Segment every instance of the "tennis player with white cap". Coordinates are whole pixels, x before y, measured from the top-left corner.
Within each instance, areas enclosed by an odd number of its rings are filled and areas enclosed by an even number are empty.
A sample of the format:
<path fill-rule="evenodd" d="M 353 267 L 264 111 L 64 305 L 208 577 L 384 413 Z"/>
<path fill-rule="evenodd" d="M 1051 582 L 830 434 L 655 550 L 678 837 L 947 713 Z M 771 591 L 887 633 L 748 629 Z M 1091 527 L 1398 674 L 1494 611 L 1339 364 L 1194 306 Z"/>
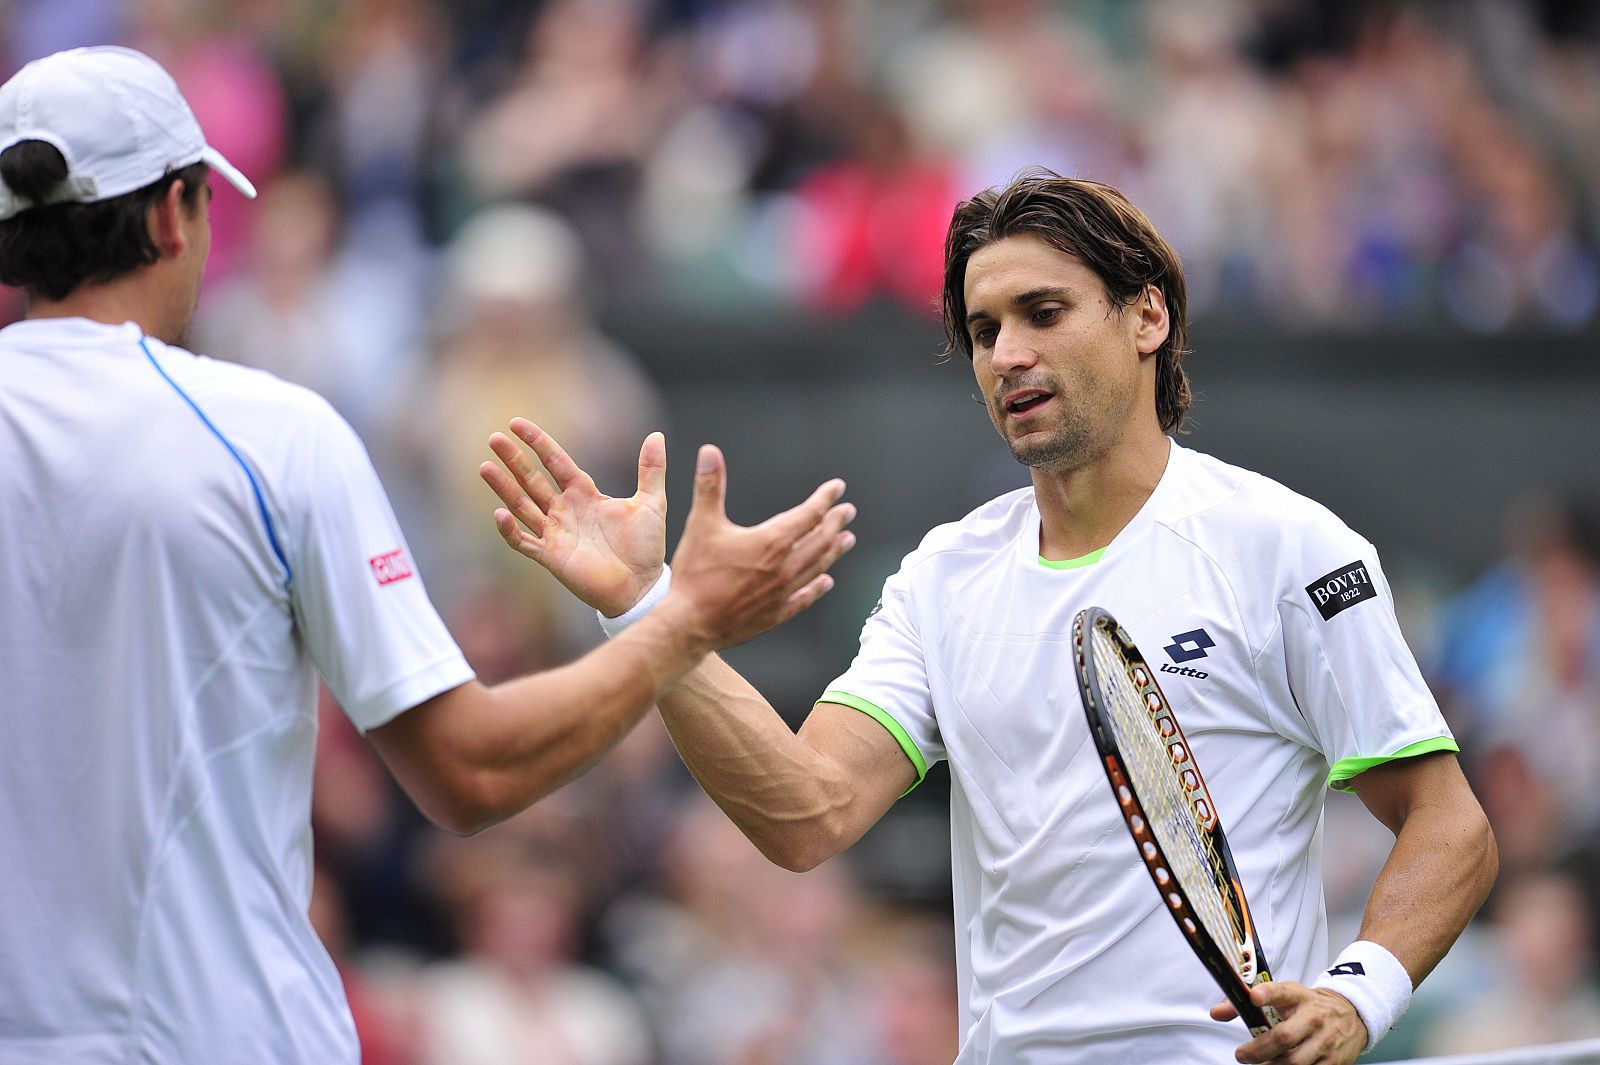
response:
<path fill-rule="evenodd" d="M 27 289 L 27 318 L 0 331 L 0 952 L 0 1062 L 353 1065 L 361 1056 L 338 976 L 307 920 L 311 873 L 310 805 L 317 672 L 419 806 L 447 829 L 470 832 L 511 815 L 582 770 L 711 650 L 740 641 L 802 610 L 832 585 L 824 570 L 851 544 L 840 481 L 828 481 L 800 505 L 748 530 L 723 515 L 726 472 L 717 449 L 703 448 L 671 593 L 638 625 L 573 664 L 490 688 L 478 683 L 430 603 L 362 443 L 320 397 L 259 372 L 197 356 L 181 349 L 209 246 L 209 172 L 253 196 L 253 186 L 209 145 L 172 78 L 150 58 L 124 48 L 84 48 L 33 61 L 0 88 L 0 281 Z M 622 507 L 659 507 L 665 443 L 654 433 L 641 451 L 639 493 Z"/>
<path fill-rule="evenodd" d="M 0 185 L 0 219 L 10 218 L 31 207 L 68 202 L 98 202 L 136 191 L 174 170 L 202 162 L 249 198 L 257 196 L 254 185 L 206 141 L 197 121 L 169 74 L 150 57 L 129 48 L 105 46 L 77 49 L 28 64 L 0 90 L 0 141 L 7 147 L 27 139 L 51 144 L 68 160 L 69 176 L 37 201 Z"/>

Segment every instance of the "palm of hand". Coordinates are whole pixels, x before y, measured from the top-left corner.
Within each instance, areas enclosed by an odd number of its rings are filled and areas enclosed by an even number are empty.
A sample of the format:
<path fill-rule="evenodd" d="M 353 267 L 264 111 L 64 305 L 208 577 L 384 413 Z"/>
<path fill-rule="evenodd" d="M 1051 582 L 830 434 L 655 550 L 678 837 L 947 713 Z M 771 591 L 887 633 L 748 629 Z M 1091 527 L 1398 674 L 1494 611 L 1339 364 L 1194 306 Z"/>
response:
<path fill-rule="evenodd" d="M 573 486 L 557 495 L 547 508 L 542 532 L 543 550 L 537 560 L 580 600 L 610 616 L 621 614 L 634 604 L 655 581 L 665 557 L 665 501 L 642 492 L 626 498 L 609 497 L 588 486 Z"/>

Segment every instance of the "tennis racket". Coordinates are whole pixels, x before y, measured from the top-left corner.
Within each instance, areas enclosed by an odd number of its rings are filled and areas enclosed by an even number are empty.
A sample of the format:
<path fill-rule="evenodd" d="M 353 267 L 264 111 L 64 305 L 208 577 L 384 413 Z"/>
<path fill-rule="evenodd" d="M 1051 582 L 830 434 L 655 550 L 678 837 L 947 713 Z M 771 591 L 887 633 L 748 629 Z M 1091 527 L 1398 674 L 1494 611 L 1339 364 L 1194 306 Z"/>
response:
<path fill-rule="evenodd" d="M 1096 606 L 1078 613 L 1073 629 L 1074 660 L 1088 723 L 1114 795 L 1145 865 L 1181 932 L 1254 1035 L 1277 1023 L 1276 1011 L 1250 1002 L 1248 988 L 1271 979 L 1265 955 L 1255 933 L 1246 899 L 1215 807 L 1185 735 L 1141 652 L 1110 613 Z"/>

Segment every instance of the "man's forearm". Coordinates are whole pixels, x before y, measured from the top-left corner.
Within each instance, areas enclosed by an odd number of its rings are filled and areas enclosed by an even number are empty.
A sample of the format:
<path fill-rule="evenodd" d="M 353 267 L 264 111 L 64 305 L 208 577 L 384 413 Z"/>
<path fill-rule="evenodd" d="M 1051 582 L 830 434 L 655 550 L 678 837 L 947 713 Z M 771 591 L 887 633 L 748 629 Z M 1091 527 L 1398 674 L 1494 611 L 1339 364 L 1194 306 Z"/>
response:
<path fill-rule="evenodd" d="M 1486 898 L 1497 872 L 1497 852 L 1489 825 L 1475 801 L 1464 806 L 1440 803 L 1422 806 L 1407 817 L 1367 902 L 1359 938 L 1382 944 L 1404 965 L 1415 986 L 1435 968 Z"/>
<path fill-rule="evenodd" d="M 438 695 L 369 734 L 397 778 L 429 817 L 454 831 L 472 832 L 516 813 L 583 771 L 622 738 L 652 706 L 657 696 L 695 666 L 709 651 L 707 644 L 691 636 L 664 611 L 572 663 L 488 688 L 474 682 Z"/>
<path fill-rule="evenodd" d="M 801 870 L 814 866 L 850 841 L 841 839 L 840 815 L 849 804 L 854 790 L 845 774 L 794 733 L 760 694 L 714 653 L 659 699 L 661 716 L 687 767 L 706 792 L 770 860 L 786 868 Z"/>

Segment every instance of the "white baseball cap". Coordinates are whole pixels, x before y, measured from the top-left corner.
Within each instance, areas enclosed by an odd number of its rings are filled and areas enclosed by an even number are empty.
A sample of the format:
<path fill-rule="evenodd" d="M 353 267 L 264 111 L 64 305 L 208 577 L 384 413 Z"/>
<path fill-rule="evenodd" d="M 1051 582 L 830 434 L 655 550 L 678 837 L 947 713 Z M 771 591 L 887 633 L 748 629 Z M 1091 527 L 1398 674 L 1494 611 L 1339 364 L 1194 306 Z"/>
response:
<path fill-rule="evenodd" d="M 56 146 L 67 162 L 68 176 L 48 202 L 99 202 L 149 186 L 172 171 L 203 161 L 247 197 L 256 197 L 254 185 L 206 141 L 198 123 L 172 77 L 154 60 L 138 51 L 114 45 L 65 50 L 29 63 L 0 87 L 0 152 L 24 140 L 40 140 Z M 0 180 L 0 221 L 42 204 L 15 194 Z"/>

